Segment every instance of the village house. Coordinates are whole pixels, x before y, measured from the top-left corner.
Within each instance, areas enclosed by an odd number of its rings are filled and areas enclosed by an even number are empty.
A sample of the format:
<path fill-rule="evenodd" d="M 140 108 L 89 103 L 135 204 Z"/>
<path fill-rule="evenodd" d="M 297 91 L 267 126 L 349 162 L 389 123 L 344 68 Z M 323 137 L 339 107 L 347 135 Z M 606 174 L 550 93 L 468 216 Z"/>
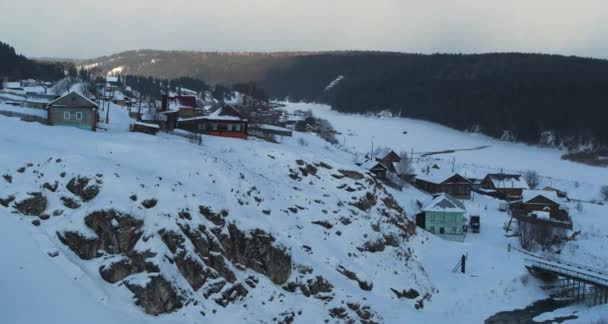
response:
<path fill-rule="evenodd" d="M 511 215 L 518 221 L 519 227 L 520 239 L 522 247 L 528 249 L 535 243 L 545 246 L 558 243 L 565 237 L 568 230 L 572 230 L 572 222 L 567 209 L 561 206 L 562 200 L 558 197 L 557 192 L 544 190 L 524 190 L 521 201 L 511 205 Z"/>
<path fill-rule="evenodd" d="M 238 110 L 231 105 L 227 105 L 206 116 L 201 116 L 189 118 L 180 118 L 177 123 L 177 127 L 191 132 L 200 133 L 208 135 L 246 139 L 248 135 L 248 119 Z"/>
<path fill-rule="evenodd" d="M 47 105 L 48 115 L 48 121 L 50 125 L 65 126 L 69 126 L 96 131 L 98 119 L 97 112 L 99 108 L 96 103 L 77 92 L 72 92 L 51 102 Z"/>
<path fill-rule="evenodd" d="M 196 96 L 175 96 L 163 95 L 161 102 L 161 112 L 177 111 L 180 118 L 187 118 L 196 116 L 198 113 L 196 100 Z"/>
<path fill-rule="evenodd" d="M 363 168 L 368 170 L 379 179 L 381 180 L 385 180 L 389 171 L 388 167 L 386 166 L 382 163 L 377 161 L 369 160 L 361 165 Z"/>
<path fill-rule="evenodd" d="M 415 186 L 419 189 L 432 194 L 441 193 L 446 193 L 460 199 L 471 199 L 472 182 L 464 176 L 454 172 L 450 172 L 442 169 L 428 167 L 423 171 L 416 175 Z"/>
<path fill-rule="evenodd" d="M 481 187 L 487 190 L 491 190 L 497 193 L 500 198 L 508 200 L 516 200 L 521 199 L 523 191 L 529 189 L 529 187 L 522 175 L 518 174 L 494 173 L 496 174 L 488 174 L 481 182 Z"/>
<path fill-rule="evenodd" d="M 416 224 L 421 227 L 432 233 L 437 234 L 441 237 L 446 239 L 458 241 L 463 241 L 467 230 L 468 221 L 466 215 L 466 207 L 460 200 L 448 194 L 442 193 L 436 195 L 420 209 L 423 212 L 416 216 Z"/>

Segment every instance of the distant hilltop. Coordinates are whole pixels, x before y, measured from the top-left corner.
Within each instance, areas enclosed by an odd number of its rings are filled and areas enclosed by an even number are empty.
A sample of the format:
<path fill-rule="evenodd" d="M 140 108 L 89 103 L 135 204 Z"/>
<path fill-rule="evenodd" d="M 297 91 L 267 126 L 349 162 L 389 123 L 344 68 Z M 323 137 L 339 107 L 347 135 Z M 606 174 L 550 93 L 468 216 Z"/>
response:
<path fill-rule="evenodd" d="M 340 111 L 357 113 L 389 111 L 398 116 L 425 119 L 462 130 L 473 130 L 498 138 L 564 147 L 594 147 L 608 143 L 608 131 L 600 121 L 608 118 L 608 61 L 601 59 L 542 54 L 511 53 L 463 54 L 416 54 L 364 51 L 306 52 L 206 52 L 184 51 L 134 50 L 95 59 L 79 61 L 78 65 L 103 73 L 115 73 L 170 78 L 185 76 L 200 79 L 212 84 L 230 84 L 253 81 L 263 88 L 271 99 L 323 102 Z"/>

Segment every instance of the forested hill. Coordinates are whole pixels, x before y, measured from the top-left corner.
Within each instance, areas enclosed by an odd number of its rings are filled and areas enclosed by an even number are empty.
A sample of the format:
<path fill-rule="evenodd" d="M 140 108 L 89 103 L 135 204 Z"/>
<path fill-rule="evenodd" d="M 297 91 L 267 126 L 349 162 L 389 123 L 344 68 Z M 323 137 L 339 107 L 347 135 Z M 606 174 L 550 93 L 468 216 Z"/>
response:
<path fill-rule="evenodd" d="M 608 117 L 608 61 L 604 60 L 553 55 L 511 53 L 468 55 L 444 54 L 427 55 L 375 52 L 265 53 L 232 53 L 170 52 L 146 50 L 124 52 L 116 55 L 83 62 L 82 64 L 97 67 L 105 73 L 117 68 L 124 73 L 169 78 L 184 76 L 199 78 L 211 83 L 231 84 L 238 82 L 255 81 L 265 89 L 271 98 L 326 102 L 342 112 L 363 112 L 389 109 L 406 117 L 414 117 L 437 122 L 459 129 L 477 128 L 490 136 L 502 137 L 507 130 L 513 139 L 534 143 L 555 139 L 555 135 L 540 137 L 544 131 L 552 130 L 558 139 L 568 139 L 571 145 L 581 139 L 593 138 L 608 144 L 608 129 L 604 124 Z M 342 75 L 341 80 L 326 88 Z"/>
<path fill-rule="evenodd" d="M 14 48 L 6 43 L 0 42 L 0 79 L 7 78 L 13 80 L 28 78 L 32 78 L 41 79 L 47 81 L 53 81 L 63 77 L 64 66 L 59 63 L 41 62 L 37 62 L 28 59 L 22 55 L 17 54 Z"/>

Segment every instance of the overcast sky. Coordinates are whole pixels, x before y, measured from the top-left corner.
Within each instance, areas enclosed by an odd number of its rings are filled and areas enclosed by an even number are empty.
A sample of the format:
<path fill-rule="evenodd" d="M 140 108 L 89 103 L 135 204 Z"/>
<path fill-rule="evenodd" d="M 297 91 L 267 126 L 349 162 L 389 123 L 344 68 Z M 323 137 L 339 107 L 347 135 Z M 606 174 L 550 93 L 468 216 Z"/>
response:
<path fill-rule="evenodd" d="M 430 53 L 434 52 L 467 53 L 515 51 L 553 53 L 608 58 L 608 0 L 324 0 L 67 0 L 0 0 L 0 41 L 7 42 L 27 56 L 89 58 L 131 49 L 157 49 L 231 51 L 323 50 L 364 49 Z"/>

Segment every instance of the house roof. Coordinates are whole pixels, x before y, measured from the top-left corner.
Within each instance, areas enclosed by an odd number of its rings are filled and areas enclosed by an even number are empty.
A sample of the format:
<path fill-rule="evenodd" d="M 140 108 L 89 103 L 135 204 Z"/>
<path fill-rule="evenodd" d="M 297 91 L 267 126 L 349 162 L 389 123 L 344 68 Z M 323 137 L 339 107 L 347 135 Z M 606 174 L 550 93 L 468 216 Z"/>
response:
<path fill-rule="evenodd" d="M 509 188 L 518 189 L 529 189 L 529 187 L 522 175 L 518 174 L 508 174 L 501 173 L 497 174 L 488 174 L 487 176 L 491 181 L 494 187 L 498 189 L 505 189 Z"/>
<path fill-rule="evenodd" d="M 211 120 L 236 121 L 248 121 L 243 114 L 231 105 L 227 105 L 206 116 L 205 120 L 206 119 Z"/>
<path fill-rule="evenodd" d="M 389 151 L 381 160 L 384 164 L 388 165 L 401 160 L 401 157 L 393 150 Z"/>
<path fill-rule="evenodd" d="M 443 169 L 437 169 L 429 168 L 429 172 L 423 171 L 417 174 L 417 179 L 436 184 L 440 184 L 453 177 L 456 176 L 462 177 L 464 179 L 468 182 L 470 181 L 458 173 Z"/>
<path fill-rule="evenodd" d="M 435 195 L 431 201 L 426 203 L 422 209 L 422 211 L 427 212 L 437 212 L 460 213 L 465 213 L 466 209 L 465 205 L 459 200 L 448 194 L 444 193 Z"/>
<path fill-rule="evenodd" d="M 361 167 L 367 170 L 370 170 L 375 168 L 378 166 L 385 169 L 388 169 L 385 165 L 380 162 L 371 160 L 368 160 L 362 164 Z"/>
<path fill-rule="evenodd" d="M 557 195 L 557 192 L 553 191 L 539 190 L 524 190 L 522 195 L 523 197 L 523 202 L 526 203 L 540 196 L 550 200 L 556 203 L 557 204 L 559 204 L 559 199 Z"/>
<path fill-rule="evenodd" d="M 80 99 L 87 103 L 92 107 L 99 108 L 98 104 L 85 96 L 78 92 L 74 91 L 69 93 L 50 102 L 47 106 L 52 106 L 64 100 L 69 97 L 73 97 L 76 96 Z M 66 106 L 64 105 L 56 105 L 59 106 Z"/>

